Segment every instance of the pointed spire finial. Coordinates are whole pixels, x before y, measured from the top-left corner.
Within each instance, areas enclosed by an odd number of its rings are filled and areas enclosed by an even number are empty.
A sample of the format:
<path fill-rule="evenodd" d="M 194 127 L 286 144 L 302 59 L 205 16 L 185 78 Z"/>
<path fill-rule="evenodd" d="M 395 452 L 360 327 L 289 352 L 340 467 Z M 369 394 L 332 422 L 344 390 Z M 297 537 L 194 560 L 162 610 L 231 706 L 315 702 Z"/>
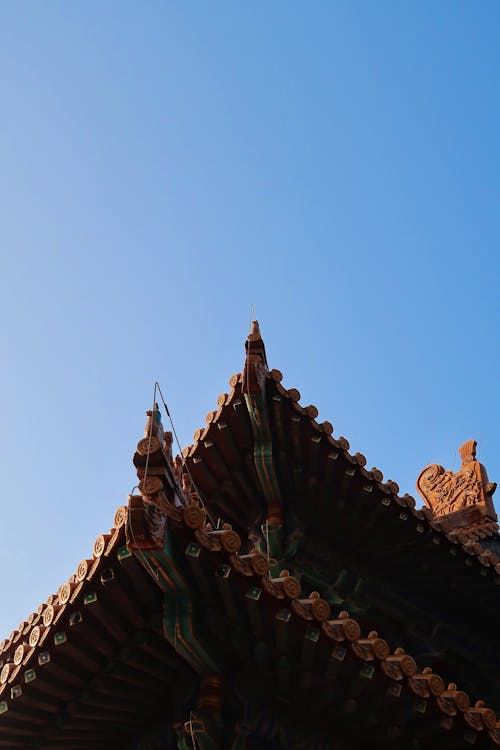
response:
<path fill-rule="evenodd" d="M 260 328 L 259 324 L 257 320 L 253 320 L 251 324 L 251 327 L 250 331 L 249 336 L 248 335 L 249 340 L 254 340 L 257 338 L 261 339 Z"/>
<path fill-rule="evenodd" d="M 268 368 L 265 347 L 261 334 L 259 324 L 257 320 L 253 320 L 251 324 L 251 328 L 245 344 L 246 352 L 246 358 L 243 373 L 243 393 L 255 393 L 263 390 L 264 386 L 266 373 L 268 373 Z"/>

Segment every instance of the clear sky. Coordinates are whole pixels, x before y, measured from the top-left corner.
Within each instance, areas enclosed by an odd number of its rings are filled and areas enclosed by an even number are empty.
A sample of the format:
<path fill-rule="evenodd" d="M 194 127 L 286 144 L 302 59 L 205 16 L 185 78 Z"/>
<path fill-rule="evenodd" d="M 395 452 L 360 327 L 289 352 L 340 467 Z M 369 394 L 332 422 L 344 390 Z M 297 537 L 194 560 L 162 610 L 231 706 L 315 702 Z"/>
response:
<path fill-rule="evenodd" d="M 314 403 L 352 447 L 413 495 L 418 472 L 430 461 L 458 469 L 460 443 L 474 437 L 491 479 L 500 481 L 498 445 L 500 159 L 499 35 L 500 7 L 497 2 L 202 2 L 10 2 L 0 4 L 0 233 L 1 277 L 0 460 L 2 473 L 0 559 L 1 580 L 0 639 L 59 587 L 91 551 L 94 538 L 109 529 L 116 509 L 136 482 L 131 457 L 142 430 L 156 379 L 163 387 L 183 445 L 190 441 L 243 359 L 252 303 L 261 324 L 270 365 L 284 371 L 284 385 L 300 389 L 303 404 Z"/>

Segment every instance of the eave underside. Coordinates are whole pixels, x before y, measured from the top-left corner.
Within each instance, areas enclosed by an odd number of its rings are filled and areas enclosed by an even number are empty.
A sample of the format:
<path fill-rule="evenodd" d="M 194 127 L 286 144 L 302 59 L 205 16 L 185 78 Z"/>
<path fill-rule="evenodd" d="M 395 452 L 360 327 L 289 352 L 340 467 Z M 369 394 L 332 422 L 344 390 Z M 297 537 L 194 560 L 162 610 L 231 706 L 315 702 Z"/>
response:
<path fill-rule="evenodd" d="M 362 454 L 350 454 L 348 441 L 332 437 L 330 424 L 316 422 L 314 407 L 301 407 L 296 389 L 284 390 L 277 376 L 267 378 L 265 393 L 267 414 L 271 430 L 273 464 L 284 499 L 284 535 L 298 540 L 296 556 L 285 564 L 297 574 L 309 576 L 311 587 L 318 588 L 326 598 L 354 612 L 366 628 L 382 627 L 399 645 L 426 656 L 434 667 L 454 672 L 473 694 L 485 696 L 495 705 L 500 707 L 500 694 L 496 677 L 500 667 L 497 639 L 497 605 L 499 572 L 481 552 L 481 546 L 463 543 L 442 531 L 424 512 L 415 510 L 413 497 L 398 495 L 396 482 L 384 482 L 380 470 L 367 471 Z M 266 499 L 255 466 L 252 423 L 242 391 L 241 379 L 233 375 L 231 392 L 218 397 L 219 410 L 207 414 L 207 426 L 195 433 L 195 443 L 183 452 L 189 470 L 212 518 L 224 517 L 244 534 L 250 526 L 257 535 L 266 518 Z M 478 611 L 482 638 L 471 637 L 478 629 Z"/>
<path fill-rule="evenodd" d="M 110 534 L 97 538 L 92 559 L 83 562 L 71 580 L 2 644 L 3 671 L 0 689 L 0 749 L 159 750 L 224 747 L 230 750 L 353 750 L 367 742 L 402 750 L 432 750 L 439 748 L 488 747 L 500 744 L 500 721 L 484 704 L 473 705 L 476 696 L 500 703 L 495 677 L 498 671 L 496 595 L 499 572 L 473 549 L 447 536 L 391 481 L 385 482 L 377 469 L 367 471 L 362 454 L 351 455 L 345 438 L 334 439 L 329 422 L 317 423 L 315 407 L 300 407 L 298 391 L 283 389 L 280 374 L 273 370 L 267 377 L 262 403 L 266 424 L 259 438 L 260 466 L 256 457 L 256 421 L 238 375 L 231 379 L 232 392 L 219 396 L 219 409 L 207 415 L 207 427 L 196 432 L 196 442 L 183 455 L 209 517 L 195 530 L 176 518 L 167 520 L 172 539 L 171 558 L 160 549 L 154 569 L 136 539 L 126 540 L 125 527 L 132 524 L 124 508 Z M 193 741 L 183 722 L 195 713 L 200 676 L 168 636 L 165 624 L 165 589 L 158 578 L 170 576 L 177 566 L 187 582 L 193 604 L 192 623 L 224 675 L 224 704 L 218 717 L 219 745 L 206 744 L 203 735 Z M 283 515 L 282 563 L 296 579 L 301 593 L 290 596 L 281 574 L 252 571 L 249 561 L 269 517 L 269 487 L 262 485 L 263 467 L 275 473 Z M 213 540 L 228 520 L 241 537 L 241 550 L 229 553 Z M 456 680 L 471 693 L 473 700 L 447 681 Z M 425 670 L 430 664 L 444 679 Z"/>

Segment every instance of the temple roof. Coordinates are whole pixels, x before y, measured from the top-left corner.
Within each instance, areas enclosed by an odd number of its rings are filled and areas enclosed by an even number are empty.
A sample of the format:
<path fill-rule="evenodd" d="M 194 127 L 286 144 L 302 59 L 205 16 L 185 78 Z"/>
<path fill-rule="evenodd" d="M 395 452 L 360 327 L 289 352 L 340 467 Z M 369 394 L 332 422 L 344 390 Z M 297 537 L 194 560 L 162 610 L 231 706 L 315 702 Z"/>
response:
<path fill-rule="evenodd" d="M 126 508 L 119 508 L 111 533 L 97 537 L 91 558 L 80 563 L 75 574 L 2 644 L 3 666 L 0 693 L 0 748 L 80 748 L 84 750 L 115 747 L 112 743 L 125 741 L 128 725 L 135 725 L 139 717 L 164 715 L 166 694 L 181 669 L 180 659 L 162 638 L 156 617 L 158 605 L 156 588 L 125 544 Z M 299 581 L 285 574 L 270 580 L 262 556 L 232 554 L 212 542 L 211 534 L 186 523 L 190 516 L 184 514 L 179 530 L 188 542 L 185 553 L 193 572 L 200 598 L 205 602 L 215 598 L 222 602 L 229 626 L 233 627 L 243 614 L 262 642 L 275 641 L 279 654 L 297 650 L 311 682 L 303 697 L 324 693 L 335 680 L 345 688 L 362 679 L 353 699 L 347 689 L 335 720 L 349 724 L 349 716 L 360 711 L 359 725 L 364 732 L 386 712 L 388 731 L 396 732 L 390 713 L 403 707 L 397 727 L 421 719 L 423 736 L 432 726 L 446 732 L 451 747 L 461 747 L 461 741 L 474 742 L 476 734 L 486 732 L 495 745 L 500 745 L 500 723 L 495 713 L 481 701 L 474 703 L 466 693 L 428 668 L 419 668 L 415 659 L 400 648 L 390 647 L 379 632 L 362 633 L 359 623 L 342 610 L 334 616 L 328 603 L 317 594 L 303 595 Z M 130 600 L 120 597 L 119 588 L 126 587 Z"/>
<path fill-rule="evenodd" d="M 404 544 L 408 562 L 413 565 L 412 553 L 420 557 L 440 545 L 441 564 L 447 569 L 452 565 L 454 574 L 483 586 L 485 577 L 489 582 L 500 576 L 500 557 L 491 549 L 498 536 L 497 516 L 483 517 L 465 527 L 448 523 L 450 516 L 436 517 L 428 506 L 417 510 L 415 498 L 408 494 L 400 495 L 398 483 L 390 479 L 384 481 L 383 472 L 376 467 L 367 470 L 365 457 L 361 452 L 351 453 L 349 441 L 344 437 L 334 437 L 332 423 L 318 420 L 318 409 L 313 405 L 300 405 L 300 392 L 296 387 L 285 388 L 281 371 L 264 367 L 259 373 L 265 398 L 268 424 L 263 427 L 269 431 L 262 449 L 271 451 L 274 468 L 287 499 L 286 504 L 299 519 L 288 518 L 289 525 L 304 525 L 333 541 L 341 534 L 344 540 L 351 532 L 358 547 L 377 530 L 377 558 L 386 551 L 392 556 L 391 546 Z M 242 530 L 255 521 L 255 512 L 266 513 L 266 493 L 254 461 L 255 434 L 245 392 L 245 373 L 250 367 L 247 357 L 242 373 L 235 373 L 229 380 L 230 391 L 219 395 L 216 409 L 206 415 L 206 425 L 195 431 L 193 443 L 183 450 L 183 457 L 198 490 L 212 510 L 218 511 Z M 255 325 L 249 337 L 250 347 L 256 347 L 261 330 Z"/>
<path fill-rule="evenodd" d="M 127 506 L 117 509 L 113 526 L 110 531 L 97 537 L 89 558 L 80 562 L 75 573 L 65 582 L 0 644 L 0 748 L 76 748 L 97 750 L 119 746 L 125 748 L 133 738 L 134 730 L 148 719 L 152 726 L 172 710 L 165 698 L 174 682 L 186 666 L 162 636 L 162 603 L 161 591 L 126 545 Z"/>
<path fill-rule="evenodd" d="M 492 515 L 455 528 L 428 508 L 416 510 L 414 497 L 399 494 L 399 486 L 375 467 L 368 470 L 362 453 L 351 453 L 347 439 L 334 437 L 331 422 L 319 421 L 316 406 L 301 406 L 299 390 L 284 387 L 282 372 L 269 368 L 258 324 L 252 325 L 243 372 L 230 377 L 230 391 L 221 395 L 181 459 L 172 460 L 168 432 L 164 436 L 158 412 L 151 410 L 143 439 L 134 457 L 142 492 L 118 510 L 111 531 L 97 538 L 91 556 L 0 645 L 0 748 L 76 748 L 90 750 L 126 747 L 145 722 L 161 728 L 161 749 L 177 747 L 172 727 L 207 663 L 216 672 L 220 663 L 240 663 L 242 670 L 254 668 L 262 685 L 263 710 L 280 713 L 293 703 L 293 719 L 306 728 L 312 711 L 319 735 L 327 737 L 332 720 L 341 735 L 369 733 L 405 746 L 405 736 L 416 737 L 426 749 L 445 732 L 447 747 L 463 747 L 463 742 L 500 745 L 500 719 L 484 702 L 457 687 L 451 672 L 442 675 L 419 653 L 405 652 L 393 631 L 387 634 L 371 620 L 377 610 L 351 615 L 337 601 L 343 585 L 334 577 L 336 555 L 360 572 L 370 570 L 409 600 L 428 601 L 453 637 L 453 622 L 459 622 L 474 641 L 477 631 L 496 639 L 500 560 L 497 556 L 498 527 Z M 169 632 L 168 600 L 185 588 L 198 627 L 203 623 L 197 652 L 183 647 L 177 630 Z M 468 674 L 470 657 L 465 650 L 463 660 L 452 665 L 455 674 Z M 262 742 L 271 731 L 247 716 Z M 279 545 L 273 549 L 268 537 L 279 528 Z M 479 602 L 488 616 L 479 618 L 471 602 Z M 381 606 L 391 613 L 394 602 L 387 598 Z M 282 666 L 289 659 L 294 676 Z M 317 575 L 318 591 L 311 585 Z"/>

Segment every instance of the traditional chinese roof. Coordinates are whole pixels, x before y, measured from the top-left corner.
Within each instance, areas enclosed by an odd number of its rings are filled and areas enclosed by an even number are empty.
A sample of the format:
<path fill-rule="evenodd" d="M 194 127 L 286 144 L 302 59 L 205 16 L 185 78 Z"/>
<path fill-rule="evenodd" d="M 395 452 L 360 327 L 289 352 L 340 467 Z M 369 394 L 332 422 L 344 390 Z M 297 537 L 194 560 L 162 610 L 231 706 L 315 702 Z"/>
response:
<path fill-rule="evenodd" d="M 297 580 L 286 575 L 270 580 L 261 554 L 237 555 L 213 544 L 210 532 L 189 527 L 189 515 L 184 513 L 178 529 L 200 600 L 207 606 L 215 601 L 223 613 L 211 626 L 220 651 L 226 651 L 232 632 L 244 623 L 240 642 L 231 643 L 232 656 L 256 667 L 261 701 L 271 713 L 284 707 L 275 704 L 277 694 L 293 697 L 298 678 L 303 714 L 296 717 L 299 733 L 308 711 L 314 710 L 318 741 L 328 742 L 329 716 L 339 736 L 362 738 L 368 730 L 372 739 L 412 740 L 443 732 L 449 747 L 463 747 L 463 741 L 475 742 L 477 733 L 487 733 L 494 744 L 500 744 L 500 725 L 493 711 L 480 702 L 474 706 L 469 696 L 428 668 L 418 669 L 415 659 L 400 648 L 392 648 L 376 631 L 363 634 L 359 623 L 342 610 L 335 616 L 327 602 L 314 592 L 305 597 Z M 22 630 L 24 637 L 19 637 L 20 629 L 2 646 L 7 667 L 2 671 L 2 715 L 0 725 L 0 748 L 109 748 L 125 742 L 129 726 L 151 722 L 152 729 L 164 714 L 169 691 L 184 666 L 162 637 L 158 621 L 157 586 L 142 573 L 138 562 L 125 545 L 123 524 L 108 535 L 97 537 L 92 559 L 79 564 L 77 572 Z M 126 600 L 119 594 L 132 583 L 144 606 L 125 615 Z M 265 722 L 266 711 L 255 711 L 257 737 L 272 739 L 275 730 Z M 279 665 L 285 656 L 295 659 L 296 665 L 280 674 Z M 109 586 L 117 588 L 113 600 L 118 609 L 111 608 Z M 254 662 L 255 640 L 260 648 L 260 658 Z M 119 521 L 125 518 L 125 509 L 119 509 Z"/>
<path fill-rule="evenodd" d="M 356 561 L 389 577 L 395 584 L 399 581 L 416 596 L 434 599 L 437 607 L 445 606 L 450 619 L 470 617 L 466 624 L 472 627 L 475 614 L 464 612 L 464 606 L 471 597 L 484 601 L 488 609 L 496 607 L 500 559 L 491 553 L 498 539 L 496 521 L 490 520 L 482 526 L 459 530 L 445 523 L 445 517 L 436 518 L 428 508 L 415 510 L 415 499 L 407 494 L 401 497 L 396 481 L 384 479 L 381 471 L 375 467 L 368 471 L 364 454 L 350 452 L 349 443 L 345 437 L 334 438 L 331 422 L 319 420 L 316 406 L 301 406 L 299 389 L 283 387 L 281 371 L 264 368 L 261 372 L 260 404 L 254 409 L 244 388 L 244 372 L 230 377 L 230 392 L 219 395 L 217 409 L 207 413 L 206 426 L 194 432 L 194 443 L 183 452 L 187 467 L 210 512 L 219 513 L 241 531 L 273 514 L 281 515 L 289 537 L 298 539 L 298 550 L 313 545 L 319 555 L 322 545 L 329 551 L 336 549 Z M 262 415 L 262 424 L 256 436 L 252 419 L 254 413 Z M 260 476 L 256 460 L 258 450 L 265 455 Z M 273 497 L 273 483 L 280 488 L 281 499 Z M 453 590 L 458 593 L 443 598 L 443 591 Z M 481 534 L 486 542 L 475 538 Z"/>
<path fill-rule="evenodd" d="M 268 368 L 266 353 L 257 323 L 252 326 L 242 373 L 230 377 L 230 392 L 222 394 L 182 458 L 172 459 L 170 434 L 164 432 L 157 406 L 152 410 L 134 458 L 142 491 L 118 511 L 110 533 L 97 538 L 91 558 L 0 645 L 0 748 L 105 750 L 122 747 L 132 750 L 209 749 L 254 750 L 278 747 L 331 750 L 333 737 L 344 748 L 358 747 L 365 739 L 403 749 L 461 748 L 471 742 L 484 747 L 500 745 L 500 722 L 491 705 L 500 707 L 496 675 L 497 585 L 500 581 L 497 528 L 486 493 L 484 502 L 489 514 L 455 528 L 430 506 L 421 510 L 375 467 L 367 471 L 364 455 L 351 453 L 347 439 L 334 437 L 331 423 L 319 421 L 316 406 L 301 406 L 298 390 L 284 388 L 281 372 Z M 479 472 L 483 490 L 490 486 L 482 466 Z M 474 461 L 472 446 L 467 445 L 466 461 Z"/>
<path fill-rule="evenodd" d="M 400 647 L 390 647 L 381 634 L 373 631 L 363 634 L 361 624 L 344 610 L 334 614 L 330 605 L 316 592 L 304 593 L 298 580 L 285 571 L 275 578 L 269 576 L 269 564 L 262 553 L 245 545 L 244 540 L 235 538 L 235 530 L 215 531 L 199 516 L 199 528 L 193 529 L 188 512 L 178 518 L 188 533 L 185 554 L 196 582 L 198 596 L 207 608 L 214 604 L 223 610 L 211 626 L 221 652 L 234 649 L 232 656 L 256 668 L 262 701 L 272 710 L 277 710 L 276 696 L 290 700 L 299 689 L 302 718 L 312 711 L 319 734 L 327 742 L 332 725 L 345 737 L 363 739 L 368 729 L 372 739 L 410 741 L 420 737 L 424 746 L 429 737 L 445 733 L 447 747 L 463 747 L 463 742 L 476 742 L 478 733 L 484 732 L 495 745 L 500 743 L 500 724 L 495 713 L 480 700 L 474 704 L 468 695 L 428 667 L 419 668 L 415 659 Z M 288 657 L 295 659 L 294 667 L 287 666 L 280 675 L 280 662 Z M 232 535 L 226 546 L 217 535 L 225 533 Z M 426 715 L 419 727 L 419 714 Z M 236 631 L 240 632 L 237 641 L 232 634 Z"/>
<path fill-rule="evenodd" d="M 126 546 L 125 529 L 128 511 L 125 506 L 117 510 L 113 528 L 106 534 L 98 536 L 89 558 L 80 562 L 75 573 L 65 582 L 0 644 L 0 748 L 48 748 L 97 750 L 127 746 L 143 725 L 149 723 L 153 734 L 157 725 L 165 727 L 165 718 L 173 715 L 173 685 L 181 673 L 188 676 L 190 670 L 162 636 L 162 592 Z M 176 746 L 172 735 L 172 748 Z"/>
<path fill-rule="evenodd" d="M 193 445 L 183 451 L 186 463 L 208 507 L 229 519 L 238 528 L 244 530 L 260 515 L 261 521 L 281 512 L 289 540 L 297 539 L 298 556 L 305 554 L 323 564 L 329 559 L 331 581 L 341 576 L 346 562 L 359 573 L 351 587 L 371 588 L 366 579 L 371 577 L 378 598 L 382 599 L 382 589 L 390 584 L 391 601 L 381 601 L 382 608 L 416 624 L 420 617 L 422 629 L 430 633 L 429 623 L 438 620 L 449 633 L 447 649 L 451 638 L 458 647 L 464 636 L 457 632 L 457 624 L 470 633 L 475 626 L 476 610 L 470 607 L 470 600 L 481 601 L 483 613 L 496 611 L 500 564 L 494 552 L 499 540 L 494 520 L 481 530 L 490 537 L 478 544 L 473 527 L 463 528 L 458 534 L 445 518 L 436 518 L 428 508 L 416 511 L 414 498 L 400 495 L 398 485 L 390 480 L 384 482 L 382 472 L 375 468 L 367 470 L 365 456 L 352 452 L 344 437 L 334 438 L 332 424 L 319 421 L 316 406 L 301 406 L 299 389 L 283 387 L 282 372 L 264 367 L 256 352 L 260 383 L 252 381 L 253 394 L 245 393 L 245 377 L 250 384 L 253 363 L 247 358 L 243 372 L 230 378 L 231 390 L 217 399 L 218 409 L 207 414 L 206 425 L 195 432 Z M 427 616 L 401 608 L 398 599 L 412 600 L 427 611 Z M 482 624 L 491 639 L 496 639 L 496 617 L 486 617 Z M 272 493 L 273 484 L 279 486 L 286 501 L 280 512 Z M 492 661 L 487 639 L 484 645 L 482 676 Z M 384 613 L 372 612 L 372 621 L 375 625 L 384 619 Z M 262 423 L 256 431 L 254 414 L 262 415 Z M 468 675 L 473 674 L 479 662 L 477 654 Z M 413 646 L 421 651 L 423 644 L 414 642 Z M 336 554 L 340 565 L 332 559 Z"/>

